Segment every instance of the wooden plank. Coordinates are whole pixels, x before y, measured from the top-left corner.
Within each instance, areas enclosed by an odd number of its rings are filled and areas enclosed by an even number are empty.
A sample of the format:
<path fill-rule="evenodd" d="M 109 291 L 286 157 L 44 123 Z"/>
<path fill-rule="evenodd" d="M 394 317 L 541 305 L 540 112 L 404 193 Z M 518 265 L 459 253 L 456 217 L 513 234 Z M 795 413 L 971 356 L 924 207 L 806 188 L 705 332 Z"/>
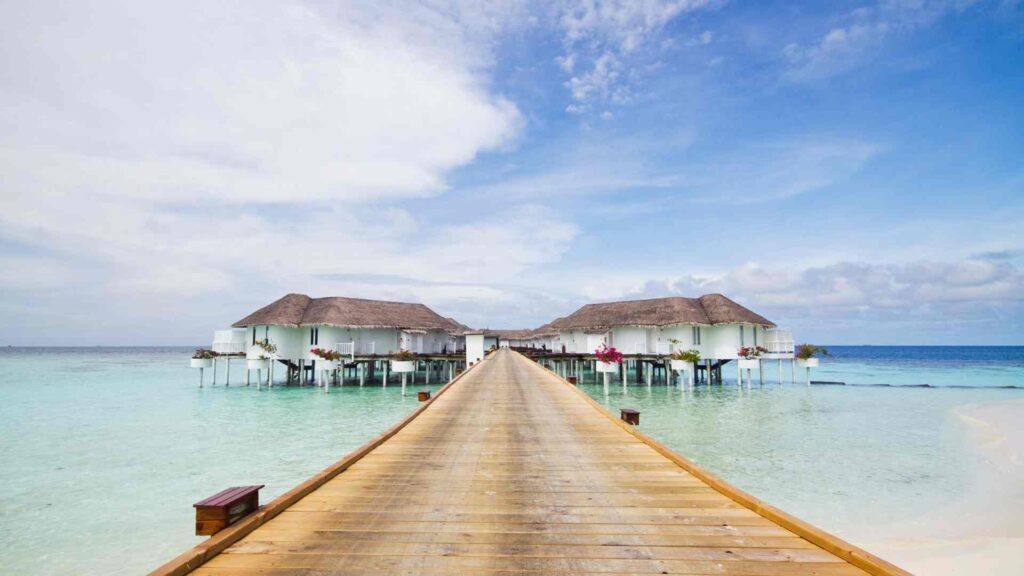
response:
<path fill-rule="evenodd" d="M 165 566 L 160 574 L 266 575 L 413 574 L 594 574 L 733 574 L 745 576 L 865 575 L 852 561 L 877 568 L 830 540 L 823 545 L 801 533 L 801 525 L 773 520 L 701 471 L 633 432 L 563 380 L 516 353 L 502 351 L 491 355 L 444 389 L 397 428 L 286 500 L 274 500 L 275 512 L 209 549 L 182 556 L 188 561 Z"/>

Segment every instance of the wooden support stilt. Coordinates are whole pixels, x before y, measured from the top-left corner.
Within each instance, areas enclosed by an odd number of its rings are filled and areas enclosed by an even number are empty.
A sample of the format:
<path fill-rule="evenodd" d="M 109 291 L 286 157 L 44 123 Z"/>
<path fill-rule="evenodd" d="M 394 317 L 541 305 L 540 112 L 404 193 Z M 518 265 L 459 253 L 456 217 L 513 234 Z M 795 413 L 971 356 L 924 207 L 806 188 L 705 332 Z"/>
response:
<path fill-rule="evenodd" d="M 200 377 L 199 380 L 199 388 L 203 388 L 203 376 L 204 368 L 200 367 L 199 370 Z"/>
<path fill-rule="evenodd" d="M 402 371 L 401 376 L 401 392 L 402 396 L 406 396 L 406 373 Z"/>
<path fill-rule="evenodd" d="M 216 377 L 217 359 L 213 357 L 212 364 L 212 386 L 216 386 Z"/>
<path fill-rule="evenodd" d="M 248 388 L 251 384 L 251 379 L 250 375 L 251 373 L 251 369 L 250 371 L 247 365 L 245 370 L 246 378 L 246 385 Z M 247 359 L 246 362 L 248 362 Z"/>
<path fill-rule="evenodd" d="M 225 385 L 226 387 L 230 385 L 230 377 L 231 361 L 231 357 L 225 357 L 226 365 L 226 374 Z"/>

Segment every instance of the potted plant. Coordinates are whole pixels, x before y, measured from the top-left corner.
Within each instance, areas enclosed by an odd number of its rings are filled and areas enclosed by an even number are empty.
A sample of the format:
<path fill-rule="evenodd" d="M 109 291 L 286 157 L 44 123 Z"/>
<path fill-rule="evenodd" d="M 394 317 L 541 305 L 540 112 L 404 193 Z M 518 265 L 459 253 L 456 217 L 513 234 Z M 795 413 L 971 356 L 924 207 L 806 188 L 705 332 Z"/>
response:
<path fill-rule="evenodd" d="M 416 355 L 408 350 L 402 349 L 391 355 L 391 371 L 398 373 L 407 373 L 415 371 L 415 363 Z"/>
<path fill-rule="evenodd" d="M 317 360 L 318 368 L 324 370 L 333 370 L 337 368 L 337 364 L 344 356 L 338 351 L 314 347 L 310 351 Z"/>
<path fill-rule="evenodd" d="M 670 368 L 675 371 L 689 370 L 693 365 L 700 361 L 701 356 L 698 350 L 692 349 L 690 350 L 677 350 L 669 355 L 670 363 Z"/>
<path fill-rule="evenodd" d="M 260 370 L 268 368 L 268 364 L 272 357 L 277 351 L 277 347 L 267 339 L 257 340 L 254 344 L 260 351 L 257 358 L 251 358 L 247 359 L 247 368 L 250 369 Z"/>
<path fill-rule="evenodd" d="M 191 363 L 191 368 L 208 368 L 212 367 L 213 359 L 217 357 L 218 353 L 208 349 L 198 349 L 193 352 Z"/>
<path fill-rule="evenodd" d="M 739 369 L 748 369 L 759 368 L 761 355 L 769 351 L 763 346 L 754 346 L 752 347 L 740 347 L 737 353 L 739 360 Z"/>
<path fill-rule="evenodd" d="M 597 366 L 598 372 L 607 373 L 616 373 L 623 361 L 623 354 L 613 347 L 612 348 L 603 343 L 601 347 L 595 350 L 595 355 L 598 361 Z"/>
<path fill-rule="evenodd" d="M 799 367 L 806 368 L 811 368 L 818 367 L 820 362 L 818 356 L 831 356 L 830 352 L 826 349 L 822 347 L 810 344 L 802 344 L 797 347 L 795 355 Z"/>

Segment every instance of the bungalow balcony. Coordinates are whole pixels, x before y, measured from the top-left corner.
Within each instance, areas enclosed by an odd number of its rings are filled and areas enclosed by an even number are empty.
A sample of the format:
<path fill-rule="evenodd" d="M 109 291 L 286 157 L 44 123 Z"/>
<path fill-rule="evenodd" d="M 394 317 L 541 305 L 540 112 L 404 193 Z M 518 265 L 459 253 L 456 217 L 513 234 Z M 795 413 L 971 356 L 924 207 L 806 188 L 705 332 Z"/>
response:
<path fill-rule="evenodd" d="M 247 330 L 243 329 L 225 330 L 215 331 L 214 337 L 211 349 L 215 352 L 223 355 L 242 354 L 246 354 L 246 342 Z"/>

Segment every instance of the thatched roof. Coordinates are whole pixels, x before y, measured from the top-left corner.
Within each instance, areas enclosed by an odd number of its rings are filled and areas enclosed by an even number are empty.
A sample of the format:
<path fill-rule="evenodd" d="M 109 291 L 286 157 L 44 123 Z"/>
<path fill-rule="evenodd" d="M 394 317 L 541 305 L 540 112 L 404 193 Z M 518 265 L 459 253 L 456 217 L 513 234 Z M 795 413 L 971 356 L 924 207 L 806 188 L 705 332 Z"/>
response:
<path fill-rule="evenodd" d="M 712 294 L 695 298 L 673 297 L 586 305 L 568 316 L 552 323 L 552 327 L 561 330 L 605 329 L 617 326 L 632 326 L 649 327 L 685 324 L 698 325 L 708 325 L 734 323 L 756 324 L 769 327 L 776 326 L 772 322 L 720 294 Z"/>
<path fill-rule="evenodd" d="M 324 325 L 328 326 L 370 328 L 388 328 L 453 331 L 458 323 L 442 317 L 423 304 L 384 301 L 339 297 L 312 298 L 302 294 L 289 294 L 234 323 L 233 327 L 245 327 L 255 325 L 308 326 Z"/>
<path fill-rule="evenodd" d="M 524 340 L 532 337 L 532 331 L 527 329 L 484 329 L 481 331 L 485 336 L 494 337 L 503 340 Z"/>

